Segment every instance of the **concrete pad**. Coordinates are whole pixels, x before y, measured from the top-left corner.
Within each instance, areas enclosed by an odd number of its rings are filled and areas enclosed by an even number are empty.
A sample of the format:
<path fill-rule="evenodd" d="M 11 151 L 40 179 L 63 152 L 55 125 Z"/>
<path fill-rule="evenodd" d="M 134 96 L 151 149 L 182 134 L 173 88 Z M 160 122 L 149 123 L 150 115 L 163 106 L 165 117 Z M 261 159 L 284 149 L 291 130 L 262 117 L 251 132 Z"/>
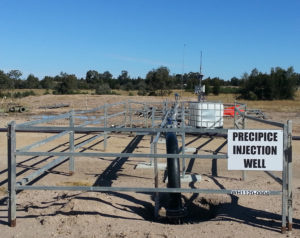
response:
<path fill-rule="evenodd" d="M 150 163 L 143 162 L 145 163 L 138 163 L 136 167 L 136 169 L 154 169 L 154 163 L 150 164 Z M 165 170 L 167 166 L 167 164 L 165 163 L 158 163 L 157 166 L 159 170 Z"/>
<path fill-rule="evenodd" d="M 183 178 L 181 175 L 181 182 L 200 182 L 201 180 L 201 175 L 191 174 L 186 175 L 188 174 L 186 174 Z"/>
<path fill-rule="evenodd" d="M 201 175 L 191 174 L 186 175 L 188 174 L 186 174 L 183 178 L 181 175 L 180 180 L 181 182 L 185 183 L 196 182 L 200 182 L 201 180 Z M 168 176 L 165 181 L 167 184 L 168 180 Z"/>
<path fill-rule="evenodd" d="M 160 144 L 165 144 L 166 142 L 166 140 L 164 139 L 159 139 L 157 143 Z"/>
<path fill-rule="evenodd" d="M 195 153 L 196 152 L 196 148 L 192 147 L 186 147 L 185 150 L 185 152 L 190 153 Z"/>

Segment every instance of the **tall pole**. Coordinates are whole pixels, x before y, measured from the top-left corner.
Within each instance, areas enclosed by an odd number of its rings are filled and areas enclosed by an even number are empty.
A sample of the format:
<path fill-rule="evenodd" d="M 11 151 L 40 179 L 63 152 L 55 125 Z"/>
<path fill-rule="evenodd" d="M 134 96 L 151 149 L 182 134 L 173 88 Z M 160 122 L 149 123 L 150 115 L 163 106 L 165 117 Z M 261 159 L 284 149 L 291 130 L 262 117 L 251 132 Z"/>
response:
<path fill-rule="evenodd" d="M 16 149 L 16 133 L 15 129 L 16 125 L 14 121 L 8 125 L 8 135 L 7 133 L 8 139 L 8 144 L 7 142 L 8 150 L 8 181 L 8 198 L 9 196 L 8 203 L 8 223 L 10 227 L 15 227 L 16 225 L 16 187 L 15 189 L 16 181 L 16 153 L 15 155 Z"/>
<path fill-rule="evenodd" d="M 70 114 L 69 123 L 69 127 L 72 129 L 69 134 L 69 150 L 70 152 L 74 152 L 75 151 L 74 144 L 74 123 L 74 110 L 72 109 Z M 73 175 L 75 171 L 75 167 L 74 158 L 73 156 L 70 156 L 69 161 L 69 174 L 72 175 Z"/>
<path fill-rule="evenodd" d="M 184 66 L 185 60 L 184 62 L 185 58 L 185 50 L 186 44 L 184 44 L 183 51 L 182 67 L 182 71 L 181 82 L 181 97 L 183 97 L 183 84 L 184 70 Z"/>

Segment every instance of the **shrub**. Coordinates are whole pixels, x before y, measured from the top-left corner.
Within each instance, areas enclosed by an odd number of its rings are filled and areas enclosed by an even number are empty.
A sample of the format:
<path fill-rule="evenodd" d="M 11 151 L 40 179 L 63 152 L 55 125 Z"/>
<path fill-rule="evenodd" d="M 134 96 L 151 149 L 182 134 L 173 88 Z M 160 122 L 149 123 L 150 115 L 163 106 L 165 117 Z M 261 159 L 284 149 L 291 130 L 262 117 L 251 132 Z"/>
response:
<path fill-rule="evenodd" d="M 136 93 L 140 96 L 146 96 L 147 95 L 147 91 L 145 89 L 141 89 Z"/>

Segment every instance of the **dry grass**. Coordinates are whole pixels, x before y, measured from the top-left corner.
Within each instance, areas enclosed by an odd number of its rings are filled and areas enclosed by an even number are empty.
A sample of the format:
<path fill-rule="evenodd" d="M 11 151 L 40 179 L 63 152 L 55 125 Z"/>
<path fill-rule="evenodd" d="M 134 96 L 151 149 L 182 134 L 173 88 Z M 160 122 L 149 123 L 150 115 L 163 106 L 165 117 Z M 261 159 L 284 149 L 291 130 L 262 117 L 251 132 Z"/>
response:
<path fill-rule="evenodd" d="M 66 182 L 58 183 L 55 185 L 60 186 L 93 186 L 93 183 L 88 181 L 76 181 L 72 182 Z"/>
<path fill-rule="evenodd" d="M 247 104 L 247 107 L 253 109 L 259 109 L 267 111 L 282 112 L 300 112 L 300 90 L 297 90 L 296 96 L 294 100 L 274 100 L 258 101 L 238 100 L 239 102 Z M 173 90 L 169 96 L 160 96 L 154 97 L 160 100 L 168 99 L 170 100 L 174 100 L 174 94 L 176 93 L 180 94 L 183 100 L 193 100 L 193 101 L 197 100 L 197 96 L 191 92 L 187 92 L 183 90 Z M 225 103 L 233 103 L 236 99 L 236 94 L 221 94 L 217 96 L 213 95 L 206 96 L 207 101 L 219 101 Z M 134 95 L 132 96 L 137 96 L 137 91 L 114 90 L 118 94 L 122 96 L 129 96 L 129 94 Z M 56 97 L 63 101 L 69 100 L 70 95 L 57 95 Z M 42 95 L 47 91 L 43 89 L 34 89 L 33 91 L 38 95 Z M 11 99 L 9 100 L 18 103 L 22 102 L 24 104 L 25 101 L 22 99 Z M 19 89 L 15 90 L 10 90 L 10 92 L 19 92 L 28 91 L 28 89 Z M 92 90 L 86 90 L 83 92 L 91 94 L 95 92 Z M 35 98 L 34 96 L 30 96 L 31 97 Z"/>
<path fill-rule="evenodd" d="M 268 111 L 281 112 L 300 112 L 300 90 L 297 91 L 297 92 L 294 100 L 271 100 L 259 101 L 239 100 L 237 101 L 243 103 L 247 104 L 247 107 L 253 109 L 259 109 Z M 207 98 L 208 101 L 221 101 L 224 103 L 233 103 L 236 99 L 234 94 L 221 94 L 217 96 L 211 95 L 210 94 Z"/>
<path fill-rule="evenodd" d="M 7 188 L 2 186 L 0 188 L 0 195 L 4 195 L 7 194 Z"/>

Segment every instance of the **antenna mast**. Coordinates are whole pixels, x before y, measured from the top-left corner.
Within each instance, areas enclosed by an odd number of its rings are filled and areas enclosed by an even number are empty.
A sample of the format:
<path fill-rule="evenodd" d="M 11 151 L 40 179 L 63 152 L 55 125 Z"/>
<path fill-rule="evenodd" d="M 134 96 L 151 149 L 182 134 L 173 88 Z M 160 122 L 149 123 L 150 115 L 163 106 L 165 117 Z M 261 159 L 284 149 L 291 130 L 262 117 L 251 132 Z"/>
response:
<path fill-rule="evenodd" d="M 186 44 L 184 44 L 183 49 L 183 53 L 182 64 L 182 68 L 181 83 L 181 97 L 183 97 L 183 84 L 184 70 L 184 65 L 185 51 Z"/>
<path fill-rule="evenodd" d="M 205 100 L 204 96 L 205 90 L 205 85 L 202 86 L 202 80 L 203 76 L 202 71 L 202 50 L 200 53 L 200 64 L 199 81 L 199 85 L 195 87 L 195 94 L 199 95 L 198 96 L 198 102 L 204 101 Z"/>
<path fill-rule="evenodd" d="M 200 76 L 202 73 L 202 51 L 200 51 Z"/>

